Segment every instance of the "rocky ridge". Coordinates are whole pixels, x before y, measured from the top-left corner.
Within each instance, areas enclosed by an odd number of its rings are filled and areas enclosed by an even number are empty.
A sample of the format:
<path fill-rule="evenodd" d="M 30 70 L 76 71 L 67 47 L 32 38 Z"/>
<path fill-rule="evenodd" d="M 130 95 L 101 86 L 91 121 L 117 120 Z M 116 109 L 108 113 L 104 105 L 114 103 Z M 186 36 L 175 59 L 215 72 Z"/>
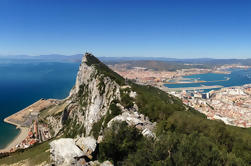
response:
<path fill-rule="evenodd" d="M 80 156 L 88 156 L 88 161 L 92 159 L 91 153 L 94 152 L 96 147 L 93 142 L 102 141 L 102 133 L 105 128 L 111 126 L 114 121 L 125 121 L 129 126 L 134 126 L 140 130 L 144 136 L 156 137 L 153 131 L 155 123 L 150 122 L 148 118 L 138 112 L 138 107 L 135 102 L 131 102 L 131 105 L 125 105 L 122 101 L 125 97 L 129 98 L 133 101 L 137 95 L 126 82 L 122 77 L 115 73 L 91 54 L 86 53 L 83 58 L 77 75 L 76 82 L 69 95 L 66 99 L 62 101 L 61 105 L 65 105 L 61 109 L 49 108 L 46 111 L 51 113 L 44 117 L 43 117 L 50 127 L 55 136 L 63 135 L 67 137 L 75 138 L 75 140 L 69 138 L 66 140 L 56 140 L 51 143 L 51 160 L 56 165 L 60 165 L 64 163 L 75 165 L 82 157 Z M 60 141 L 64 141 L 62 142 L 73 149 L 79 148 L 81 152 L 72 151 L 72 153 L 58 153 L 61 151 L 66 151 L 60 147 L 62 146 Z M 85 150 L 79 145 L 82 139 L 85 143 L 86 147 L 88 143 L 93 145 L 91 152 Z M 53 109 L 58 111 L 50 111 Z"/>

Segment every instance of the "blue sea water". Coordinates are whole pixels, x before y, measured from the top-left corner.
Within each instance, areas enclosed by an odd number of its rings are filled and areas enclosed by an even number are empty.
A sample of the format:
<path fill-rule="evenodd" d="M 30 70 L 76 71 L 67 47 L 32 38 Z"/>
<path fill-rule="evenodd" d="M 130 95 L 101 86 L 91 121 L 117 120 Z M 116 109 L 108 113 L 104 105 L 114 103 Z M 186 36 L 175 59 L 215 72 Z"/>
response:
<path fill-rule="evenodd" d="M 0 63 L 0 148 L 5 147 L 19 132 L 15 126 L 3 122 L 4 118 L 26 107 L 36 101 L 42 98 L 54 98 L 61 99 L 66 97 L 74 84 L 76 76 L 78 69 L 79 63 L 71 63 L 35 62 L 28 62 L 24 63 Z"/>
<path fill-rule="evenodd" d="M 231 74 L 217 74 L 213 73 L 199 74 L 187 76 L 183 77 L 185 78 L 196 79 L 198 80 L 209 81 L 211 82 L 195 83 L 176 84 L 165 84 L 166 87 L 173 88 L 193 87 L 206 86 L 220 85 L 225 87 L 236 86 L 241 86 L 245 84 L 250 84 L 251 82 L 251 69 L 231 69 Z M 204 91 L 206 91 L 213 90 L 211 89 L 207 90 Z M 229 80 L 227 79 L 228 77 L 229 79 Z"/>

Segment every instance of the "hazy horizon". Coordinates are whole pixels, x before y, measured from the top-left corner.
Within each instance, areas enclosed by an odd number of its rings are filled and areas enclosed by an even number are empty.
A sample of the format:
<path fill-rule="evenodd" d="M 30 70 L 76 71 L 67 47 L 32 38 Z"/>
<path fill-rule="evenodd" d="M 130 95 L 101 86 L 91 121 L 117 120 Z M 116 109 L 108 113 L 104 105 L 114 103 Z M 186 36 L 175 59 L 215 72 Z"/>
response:
<path fill-rule="evenodd" d="M 182 59 L 249 59 L 251 58 L 251 54 L 250 57 L 202 57 L 204 56 L 198 57 L 185 57 L 163 56 L 153 56 L 149 55 L 143 56 L 126 55 L 122 56 L 115 56 L 103 55 L 101 56 L 97 54 L 93 53 L 92 53 L 94 56 L 99 57 L 116 58 L 134 58 L 159 58 Z M 36 57 L 43 56 L 66 56 L 68 57 L 78 55 L 84 55 L 84 53 L 66 54 L 61 54 L 51 53 L 53 54 L 47 53 L 49 54 L 35 54 L 37 55 L 29 54 L 7 54 L 9 55 L 0 54 L 0 57 L 9 56 L 9 57 L 22 56 Z"/>
<path fill-rule="evenodd" d="M 144 59 L 145 58 L 150 59 L 148 58 L 156 59 L 160 58 L 167 59 L 176 59 L 180 60 L 185 59 L 216 59 L 214 60 L 220 59 L 218 60 L 227 59 L 225 60 L 232 59 L 251 59 L 251 57 L 243 58 L 231 58 L 225 57 L 220 58 L 214 57 L 213 58 L 207 57 L 187 57 L 182 58 L 176 57 L 158 56 L 99 56 L 95 54 L 93 55 L 99 58 L 118 58 L 116 59 L 123 58 L 140 58 Z M 51 56 L 51 58 L 58 56 L 62 56 L 67 57 L 77 56 L 79 55 L 84 56 L 84 53 L 78 53 L 70 55 L 58 54 L 52 54 L 36 55 L 22 54 L 4 55 L 0 55 L 0 57 L 7 57 L 11 58 L 18 57 L 36 57 Z"/>

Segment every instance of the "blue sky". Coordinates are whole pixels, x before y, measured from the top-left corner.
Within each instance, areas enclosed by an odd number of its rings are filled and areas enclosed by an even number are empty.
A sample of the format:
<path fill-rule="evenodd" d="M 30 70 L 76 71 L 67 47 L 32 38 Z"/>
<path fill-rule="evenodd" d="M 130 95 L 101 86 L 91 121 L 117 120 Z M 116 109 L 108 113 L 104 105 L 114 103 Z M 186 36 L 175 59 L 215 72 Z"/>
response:
<path fill-rule="evenodd" d="M 64 54 L 68 55 L 82 53 L 88 50 L 98 56 L 133 56 L 183 58 L 251 58 L 251 1 L 247 0 L 141 0 L 53 0 L 0 0 L 0 55 L 9 55 L 26 54 L 30 55 L 53 54 Z"/>

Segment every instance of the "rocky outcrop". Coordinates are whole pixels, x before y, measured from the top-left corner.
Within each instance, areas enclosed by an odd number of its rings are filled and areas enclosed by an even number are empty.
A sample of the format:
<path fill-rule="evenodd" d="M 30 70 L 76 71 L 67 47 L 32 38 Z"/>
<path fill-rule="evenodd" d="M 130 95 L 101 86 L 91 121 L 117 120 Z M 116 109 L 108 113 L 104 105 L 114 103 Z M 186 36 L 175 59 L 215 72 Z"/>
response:
<path fill-rule="evenodd" d="M 61 130 L 63 126 L 61 117 L 57 118 L 59 117 L 49 116 L 46 118 L 48 124 L 50 124 L 51 131 L 52 130 L 54 131 L 50 133 L 53 134 L 51 135 L 56 136 L 57 133 Z"/>
<path fill-rule="evenodd" d="M 63 112 L 59 114 L 47 117 L 47 121 L 54 130 L 54 135 L 55 135 L 64 129 L 64 133 L 68 136 L 73 137 L 79 136 L 84 137 L 91 136 L 94 124 L 100 123 L 98 128 L 96 127 L 97 132 L 102 134 L 102 126 L 107 126 L 104 121 L 104 118 L 109 128 L 114 121 L 124 121 L 132 126 L 136 126 L 145 135 L 154 137 L 153 131 L 155 124 L 149 121 L 148 118 L 143 115 L 138 113 L 138 106 L 134 101 L 137 95 L 128 84 L 120 85 L 123 78 L 115 73 L 91 54 L 86 53 L 79 68 L 79 71 L 77 75 L 76 82 L 69 95 L 63 102 L 66 106 Z M 108 121 L 105 117 L 113 111 L 110 108 L 112 102 L 116 103 L 117 107 L 121 110 L 120 114 L 113 117 Z M 121 102 L 126 95 L 131 101 L 131 106 L 126 105 Z"/>
<path fill-rule="evenodd" d="M 97 161 L 92 161 L 88 162 L 88 166 L 113 166 L 113 164 L 109 161 L 105 161 L 101 163 L 100 162 L 96 160 Z"/>
<path fill-rule="evenodd" d="M 100 121 L 107 113 L 110 105 L 112 101 L 116 100 L 120 100 L 120 85 L 106 74 L 111 70 L 91 54 L 86 53 L 79 68 L 78 74 L 77 75 L 76 82 L 69 95 L 63 102 L 67 106 L 64 111 L 59 114 L 47 116 L 46 119 L 48 123 L 54 131 L 53 132 L 55 136 L 64 128 L 65 132 L 69 135 L 74 137 L 80 133 L 81 136 L 87 136 L 92 135 L 91 131 L 94 124 Z M 82 131 L 74 131 L 80 129 Z M 64 126 L 69 126 L 65 128 Z"/>
<path fill-rule="evenodd" d="M 80 137 L 82 138 L 77 138 L 76 140 L 76 144 L 85 154 L 89 159 L 93 159 L 92 158 L 91 154 L 95 151 L 97 144 L 96 138 L 95 140 L 93 137 Z"/>
<path fill-rule="evenodd" d="M 90 165 L 94 164 L 107 165 L 113 165 L 109 162 L 100 163 L 97 161 L 87 161 L 93 159 L 92 155 L 96 148 L 97 142 L 100 143 L 103 139 L 102 132 L 104 128 L 109 127 L 116 121 L 124 121 L 129 125 L 138 128 L 144 136 L 155 137 L 155 135 L 153 131 L 156 124 L 149 121 L 149 119 L 142 114 L 138 114 L 138 107 L 135 101 L 137 94 L 130 86 L 122 83 L 124 79 L 115 73 L 97 59 L 92 55 L 87 53 L 83 58 L 77 75 L 76 82 L 69 95 L 63 102 L 64 110 L 62 111 L 47 117 L 46 119 L 54 129 L 55 136 L 62 131 L 66 137 L 71 137 L 76 139 L 61 139 L 51 142 L 51 157 L 53 162 L 57 165 L 67 163 L 76 165 L 86 163 Z M 94 139 L 94 131 L 96 135 Z"/>
<path fill-rule="evenodd" d="M 50 150 L 51 156 L 50 156 L 52 164 L 58 166 L 84 166 L 82 165 L 89 166 L 94 166 L 98 165 L 103 166 L 113 166 L 113 164 L 109 161 L 103 161 L 105 162 L 101 163 L 98 161 L 91 161 L 92 157 L 92 155 L 96 149 L 97 144 L 96 140 L 92 137 L 82 137 L 74 140 L 75 139 L 67 138 L 60 138 L 62 139 L 55 140 L 50 143 Z"/>
<path fill-rule="evenodd" d="M 94 123 L 98 122 L 107 112 L 109 108 L 110 103 L 114 100 L 120 99 L 120 95 L 119 86 L 115 81 L 100 72 L 95 64 L 95 63 L 100 64 L 102 63 L 94 57 L 94 56 L 90 54 L 86 54 L 83 59 L 81 66 L 80 64 L 78 75 L 77 73 L 76 83 L 73 89 L 72 89 L 68 98 L 71 102 L 72 107 L 74 104 L 76 107 L 68 110 L 69 112 L 69 117 L 76 121 L 85 128 L 85 135 L 87 136 L 91 134 L 92 127 Z M 95 60 L 95 62 L 89 63 L 90 59 Z"/>
<path fill-rule="evenodd" d="M 57 165 L 67 166 L 72 165 L 76 165 L 76 158 L 78 158 L 84 155 L 84 152 L 79 149 L 75 144 L 75 142 L 73 139 L 67 138 L 63 138 L 61 139 L 55 140 L 50 143 L 50 152 L 51 156 L 52 164 Z"/>
<path fill-rule="evenodd" d="M 134 126 L 141 131 L 144 136 L 151 137 L 155 138 L 155 133 L 153 131 L 156 125 L 156 123 L 153 123 L 148 120 L 143 114 L 139 114 L 138 112 L 124 111 L 122 114 L 115 117 L 108 123 L 108 127 L 109 127 L 116 121 L 121 121 L 119 122 L 125 121 L 128 125 L 133 126 Z"/>

